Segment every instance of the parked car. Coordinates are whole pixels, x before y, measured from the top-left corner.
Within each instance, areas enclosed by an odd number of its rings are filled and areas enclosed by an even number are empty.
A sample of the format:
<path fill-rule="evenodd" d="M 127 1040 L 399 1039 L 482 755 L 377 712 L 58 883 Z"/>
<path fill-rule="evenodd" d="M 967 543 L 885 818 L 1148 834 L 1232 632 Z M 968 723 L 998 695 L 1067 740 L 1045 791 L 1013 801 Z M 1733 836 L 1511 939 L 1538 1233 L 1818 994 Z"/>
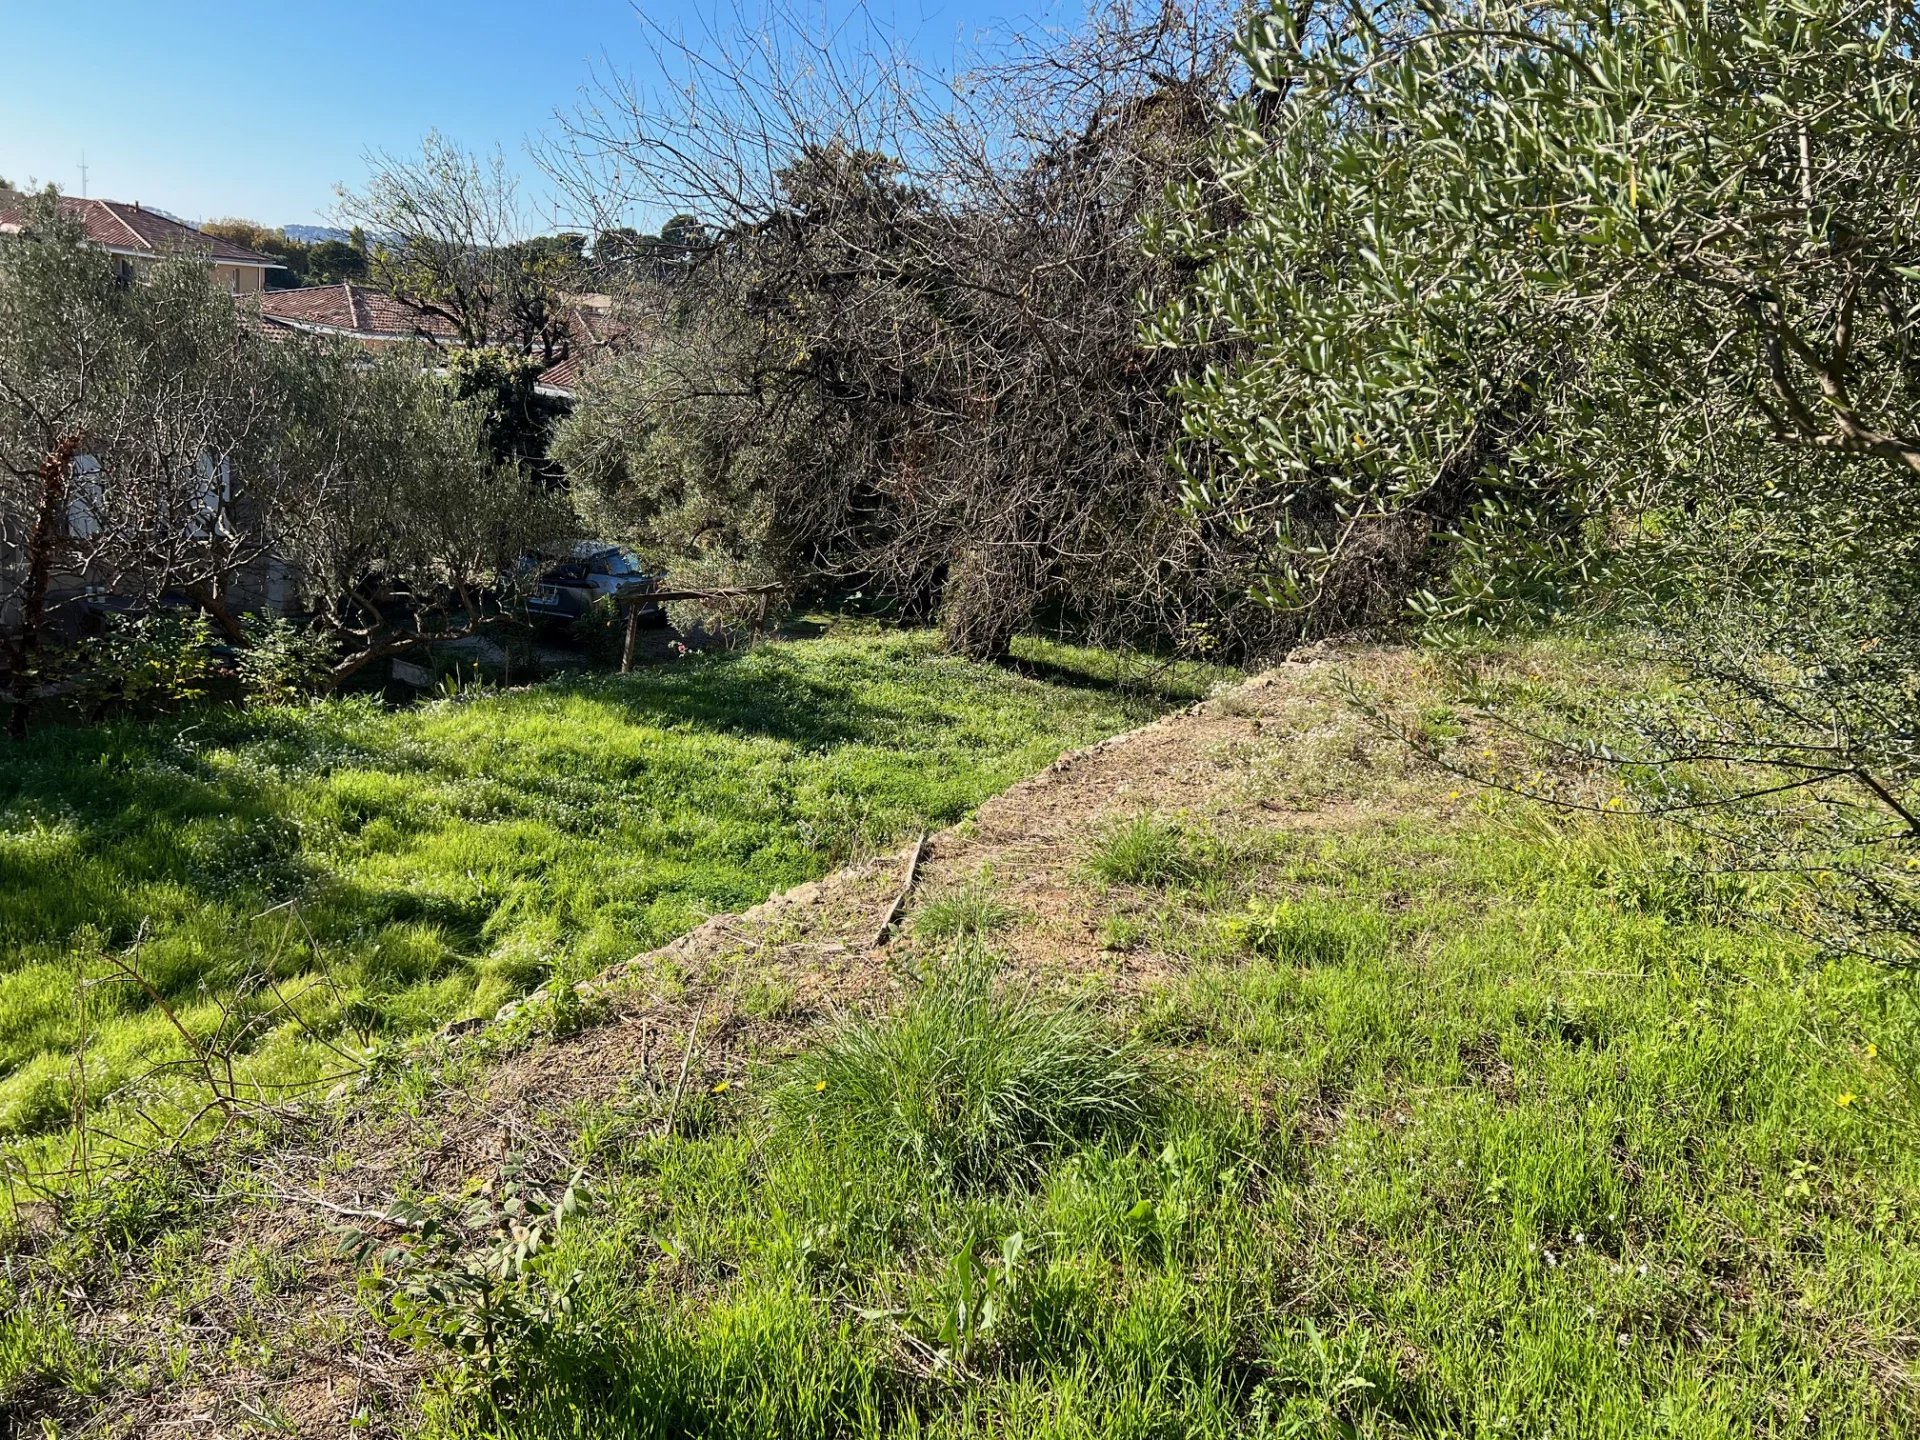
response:
<path fill-rule="evenodd" d="M 523 568 L 538 571 L 524 602 L 529 617 L 569 624 L 583 617 L 599 599 L 641 596 L 659 587 L 659 577 L 649 572 L 634 552 L 608 541 L 585 541 L 574 545 L 568 554 L 557 560 L 550 556 L 532 556 L 523 561 Z M 664 624 L 667 618 L 663 607 L 656 603 L 641 601 L 638 608 L 645 623 Z"/>

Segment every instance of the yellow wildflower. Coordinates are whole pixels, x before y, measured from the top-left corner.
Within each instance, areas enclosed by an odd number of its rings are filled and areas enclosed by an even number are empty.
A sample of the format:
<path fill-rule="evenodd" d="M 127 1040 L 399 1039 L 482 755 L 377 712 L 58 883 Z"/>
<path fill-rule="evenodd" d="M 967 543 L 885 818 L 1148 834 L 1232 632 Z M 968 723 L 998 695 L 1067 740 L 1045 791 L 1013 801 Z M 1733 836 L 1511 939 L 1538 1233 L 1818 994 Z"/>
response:
<path fill-rule="evenodd" d="M 823 1078 L 816 1083 L 814 1089 L 816 1094 L 822 1092 L 827 1088 L 827 1083 Z"/>
<path fill-rule="evenodd" d="M 1836 1103 L 1843 1108 L 1849 1107 L 1853 1104 L 1857 1097 L 1853 1092 L 1845 1092 L 1836 1097 Z"/>
<path fill-rule="evenodd" d="M 1877 1045 L 1872 1043 L 1868 1043 L 1863 1050 L 1863 1057 L 1870 1061 L 1878 1057 L 1878 1052 Z"/>
<path fill-rule="evenodd" d="M 723 1079 L 714 1084 L 711 1089 L 711 1093 L 717 1095 L 725 1093 L 731 1088 L 731 1081 Z"/>

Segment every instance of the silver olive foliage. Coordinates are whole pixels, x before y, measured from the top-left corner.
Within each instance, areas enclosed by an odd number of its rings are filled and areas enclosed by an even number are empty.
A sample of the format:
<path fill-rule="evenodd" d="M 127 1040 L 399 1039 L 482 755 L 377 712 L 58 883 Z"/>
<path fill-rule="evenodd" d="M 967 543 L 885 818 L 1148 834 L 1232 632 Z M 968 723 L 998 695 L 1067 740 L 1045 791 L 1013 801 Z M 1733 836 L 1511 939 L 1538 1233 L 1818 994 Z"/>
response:
<path fill-rule="evenodd" d="M 1411 557 L 1416 605 L 1434 622 L 1489 621 L 1554 605 L 1643 623 L 1684 681 L 1682 699 L 1630 717 L 1605 759 L 1651 779 L 1653 809 L 1700 811 L 1710 797 L 1743 866 L 1818 874 L 1841 903 L 1843 944 L 1919 959 L 1920 908 L 1907 870 L 1920 838 L 1920 364 L 1920 19 L 1910 7 L 1828 0 L 1637 0 L 1610 4 L 1486 3 L 1323 4 L 1258 16 L 1242 43 L 1256 93 L 1229 113 L 1212 171 L 1187 184 L 1153 239 L 1198 266 L 1189 286 L 1164 298 L 1148 329 L 1158 343 L 1209 357 L 1180 386 L 1192 503 L 1273 539 L 1279 604 L 1337 606 L 1339 561 L 1378 550 Z"/>
<path fill-rule="evenodd" d="M 32 702 L 86 657 L 54 642 L 71 638 L 81 595 L 106 593 L 135 613 L 177 594 L 206 612 L 234 646 L 249 642 L 242 615 L 281 591 L 325 638 L 336 683 L 375 659 L 485 619 L 479 594 L 530 545 L 566 530 L 565 502 L 516 467 L 497 463 L 484 439 L 485 415 L 457 400 L 416 354 L 370 357 L 354 347 L 299 339 L 270 342 L 246 304 L 218 288 L 199 255 L 167 255 L 127 277 L 49 194 L 27 200 L 19 232 L 0 236 L 0 635 L 6 639 L 12 725 L 22 726 Z"/>

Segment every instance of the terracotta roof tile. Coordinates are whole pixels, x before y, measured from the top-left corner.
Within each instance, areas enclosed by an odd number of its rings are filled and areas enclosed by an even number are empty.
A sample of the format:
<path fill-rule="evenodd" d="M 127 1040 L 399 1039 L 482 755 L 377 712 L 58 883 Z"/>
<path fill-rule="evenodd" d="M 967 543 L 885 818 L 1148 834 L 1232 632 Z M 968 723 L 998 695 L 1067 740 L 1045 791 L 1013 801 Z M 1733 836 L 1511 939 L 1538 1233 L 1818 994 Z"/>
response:
<path fill-rule="evenodd" d="M 445 317 L 423 309 L 369 287 L 346 283 L 263 292 L 259 301 L 263 315 L 300 327 L 318 328 L 368 339 L 410 338 L 446 343 L 457 342 L 458 328 Z"/>
<path fill-rule="evenodd" d="M 570 393 L 577 389 L 584 366 L 583 357 L 578 354 L 569 354 L 557 360 L 537 377 L 536 383 L 539 388 L 565 391 Z"/>
<path fill-rule="evenodd" d="M 177 249 L 199 251 L 215 262 L 282 268 L 281 261 L 202 231 L 135 204 L 62 195 L 59 203 L 63 212 L 79 219 L 89 239 L 104 247 L 118 251 L 157 256 Z M 23 217 L 20 196 L 0 196 L 0 223 L 17 227 Z"/>

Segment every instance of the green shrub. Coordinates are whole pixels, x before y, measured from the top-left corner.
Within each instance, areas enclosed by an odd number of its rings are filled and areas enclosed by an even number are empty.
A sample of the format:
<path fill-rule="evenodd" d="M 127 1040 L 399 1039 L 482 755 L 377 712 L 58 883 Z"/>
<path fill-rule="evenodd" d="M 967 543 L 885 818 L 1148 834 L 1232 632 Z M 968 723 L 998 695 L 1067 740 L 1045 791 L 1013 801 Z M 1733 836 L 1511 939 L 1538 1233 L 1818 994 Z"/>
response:
<path fill-rule="evenodd" d="M 1051 1006 L 1032 995 L 995 992 L 990 965 L 977 955 L 931 981 L 897 1012 L 880 1018 L 856 1020 L 834 1035 L 779 1093 L 782 1121 L 882 1162 L 905 1164 L 937 1180 L 965 1187 L 1032 1179 L 1061 1150 L 1112 1131 L 1130 1128 L 1142 1118 L 1152 1087 L 1142 1060 L 1131 1045 L 1112 1034 L 1104 1021 L 1077 1006 Z"/>
<path fill-rule="evenodd" d="M 204 699 L 220 676 L 213 629 L 205 617 L 163 611 L 146 617 L 115 617 L 101 634 L 83 641 L 76 659 L 82 673 L 77 693 L 86 711 L 98 717 L 116 709 L 138 714 L 176 710 Z"/>
<path fill-rule="evenodd" d="M 248 643 L 237 655 L 236 666 L 247 694 L 268 703 L 287 703 L 321 688 L 331 658 L 329 641 L 311 629 L 275 615 L 249 615 L 240 622 Z"/>

